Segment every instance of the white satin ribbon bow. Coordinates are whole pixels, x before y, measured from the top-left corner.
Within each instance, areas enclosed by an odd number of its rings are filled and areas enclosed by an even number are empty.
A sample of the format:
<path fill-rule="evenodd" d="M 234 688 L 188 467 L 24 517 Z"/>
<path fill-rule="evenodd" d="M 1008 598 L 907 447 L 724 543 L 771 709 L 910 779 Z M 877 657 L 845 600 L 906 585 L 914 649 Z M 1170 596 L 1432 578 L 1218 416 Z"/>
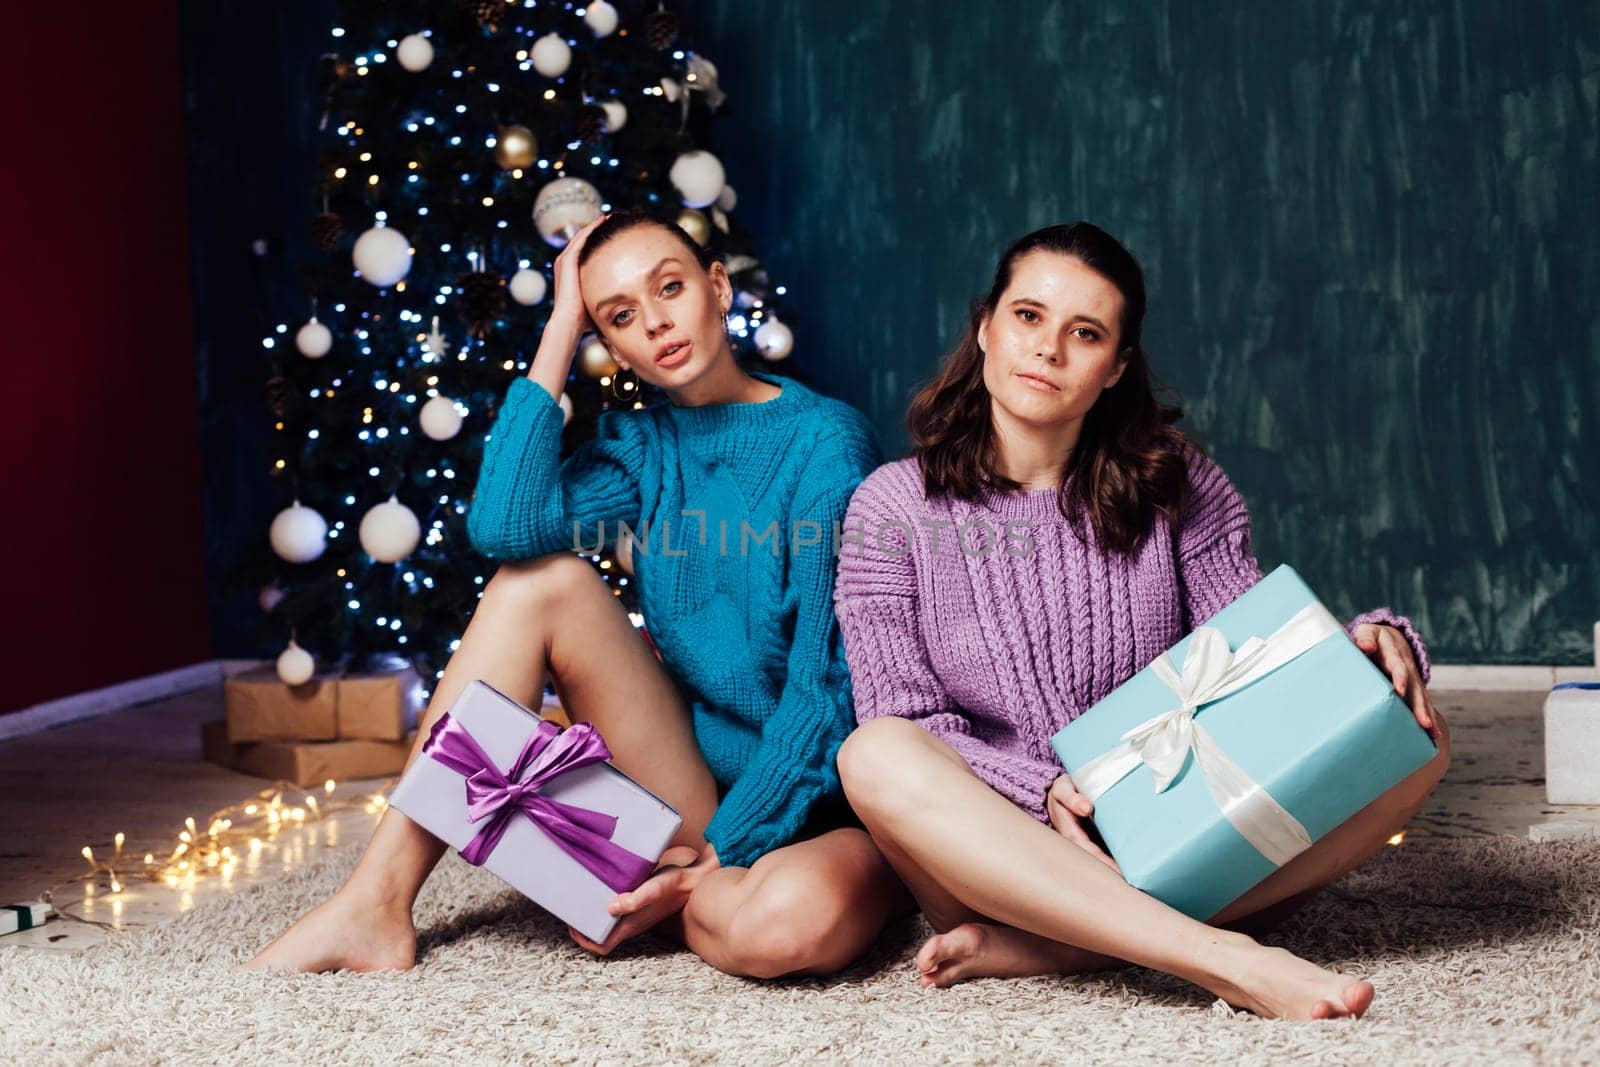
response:
<path fill-rule="evenodd" d="M 1200 706 L 1219 700 L 1266 676 L 1344 628 L 1321 603 L 1312 602 L 1265 639 L 1253 636 L 1232 652 L 1222 632 L 1206 625 L 1194 630 L 1180 675 L 1165 652 L 1150 665 L 1155 674 L 1178 696 L 1179 706 L 1149 719 L 1124 733 L 1119 744 L 1068 775 L 1077 789 L 1093 801 L 1141 765 L 1150 767 L 1157 794 L 1165 790 L 1182 770 L 1190 753 L 1221 812 L 1245 839 L 1276 866 L 1281 866 L 1313 843 L 1304 827 L 1226 754 L 1194 717 Z"/>

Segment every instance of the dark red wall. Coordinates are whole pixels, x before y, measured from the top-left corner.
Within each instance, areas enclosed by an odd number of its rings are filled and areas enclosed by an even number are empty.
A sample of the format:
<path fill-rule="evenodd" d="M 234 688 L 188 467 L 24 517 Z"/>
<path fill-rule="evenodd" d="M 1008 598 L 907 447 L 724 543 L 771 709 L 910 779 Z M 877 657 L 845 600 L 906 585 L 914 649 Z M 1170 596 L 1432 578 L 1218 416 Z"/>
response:
<path fill-rule="evenodd" d="M 0 94 L 7 130 L 0 215 L 5 218 L 5 280 L 0 285 L 0 343 L 5 353 L 1 429 L 0 581 L 5 589 L 0 712 L 212 658 L 206 624 L 202 544 L 176 3 L 130 5 L 14 4 L 12 26 L 21 30 Z"/>

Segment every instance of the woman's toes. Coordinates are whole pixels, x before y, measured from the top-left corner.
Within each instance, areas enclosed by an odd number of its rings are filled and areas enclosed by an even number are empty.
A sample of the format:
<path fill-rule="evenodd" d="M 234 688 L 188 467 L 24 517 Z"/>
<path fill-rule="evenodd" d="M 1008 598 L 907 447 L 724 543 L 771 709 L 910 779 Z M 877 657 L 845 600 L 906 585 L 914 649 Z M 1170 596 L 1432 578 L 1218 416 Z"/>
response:
<path fill-rule="evenodd" d="M 1355 1016 L 1360 1016 L 1370 1007 L 1376 991 L 1368 980 L 1357 980 L 1346 986 L 1343 992 L 1343 998 L 1346 1011 Z"/>

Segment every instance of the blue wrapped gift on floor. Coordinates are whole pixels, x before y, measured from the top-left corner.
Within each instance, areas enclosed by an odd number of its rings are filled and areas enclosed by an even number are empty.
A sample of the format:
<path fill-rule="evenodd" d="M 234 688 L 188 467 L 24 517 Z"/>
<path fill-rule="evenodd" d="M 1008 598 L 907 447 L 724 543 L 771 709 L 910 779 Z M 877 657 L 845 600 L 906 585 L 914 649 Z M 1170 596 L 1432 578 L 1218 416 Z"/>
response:
<path fill-rule="evenodd" d="M 1293 569 L 1284 564 L 1058 733 L 1051 744 L 1077 787 L 1095 802 L 1093 821 L 1128 882 L 1194 918 L 1209 919 L 1300 852 L 1432 759 L 1437 748 L 1383 673 L 1364 654 Z"/>

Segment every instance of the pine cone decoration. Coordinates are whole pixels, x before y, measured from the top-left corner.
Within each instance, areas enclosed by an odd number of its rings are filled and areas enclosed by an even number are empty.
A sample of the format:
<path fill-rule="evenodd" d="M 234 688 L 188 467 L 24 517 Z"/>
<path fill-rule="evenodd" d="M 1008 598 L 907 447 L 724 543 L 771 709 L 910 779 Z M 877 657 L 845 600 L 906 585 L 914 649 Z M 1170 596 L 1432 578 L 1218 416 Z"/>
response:
<path fill-rule="evenodd" d="M 466 272 L 458 277 L 457 286 L 460 291 L 456 303 L 458 312 L 473 337 L 482 339 L 492 332 L 495 320 L 504 315 L 507 305 L 504 279 L 492 272 Z"/>
<path fill-rule="evenodd" d="M 590 105 L 580 108 L 575 122 L 577 137 L 582 140 L 589 141 L 597 139 L 604 130 L 606 117 L 604 110 L 599 107 Z"/>
<path fill-rule="evenodd" d="M 467 0 L 465 5 L 483 29 L 492 34 L 498 32 L 500 24 L 507 10 L 507 0 Z"/>
<path fill-rule="evenodd" d="M 343 220 L 337 213 L 323 212 L 313 216 L 310 229 L 313 241 L 324 252 L 334 252 L 345 233 Z"/>
<path fill-rule="evenodd" d="M 292 393 L 292 382 L 278 371 L 265 382 L 265 396 L 268 409 L 276 419 L 282 420 L 286 415 Z"/>
<path fill-rule="evenodd" d="M 664 10 L 658 10 L 647 15 L 644 21 L 644 30 L 648 43 L 657 50 L 663 50 L 672 45 L 677 38 L 680 26 L 678 17 L 675 13 Z"/>

